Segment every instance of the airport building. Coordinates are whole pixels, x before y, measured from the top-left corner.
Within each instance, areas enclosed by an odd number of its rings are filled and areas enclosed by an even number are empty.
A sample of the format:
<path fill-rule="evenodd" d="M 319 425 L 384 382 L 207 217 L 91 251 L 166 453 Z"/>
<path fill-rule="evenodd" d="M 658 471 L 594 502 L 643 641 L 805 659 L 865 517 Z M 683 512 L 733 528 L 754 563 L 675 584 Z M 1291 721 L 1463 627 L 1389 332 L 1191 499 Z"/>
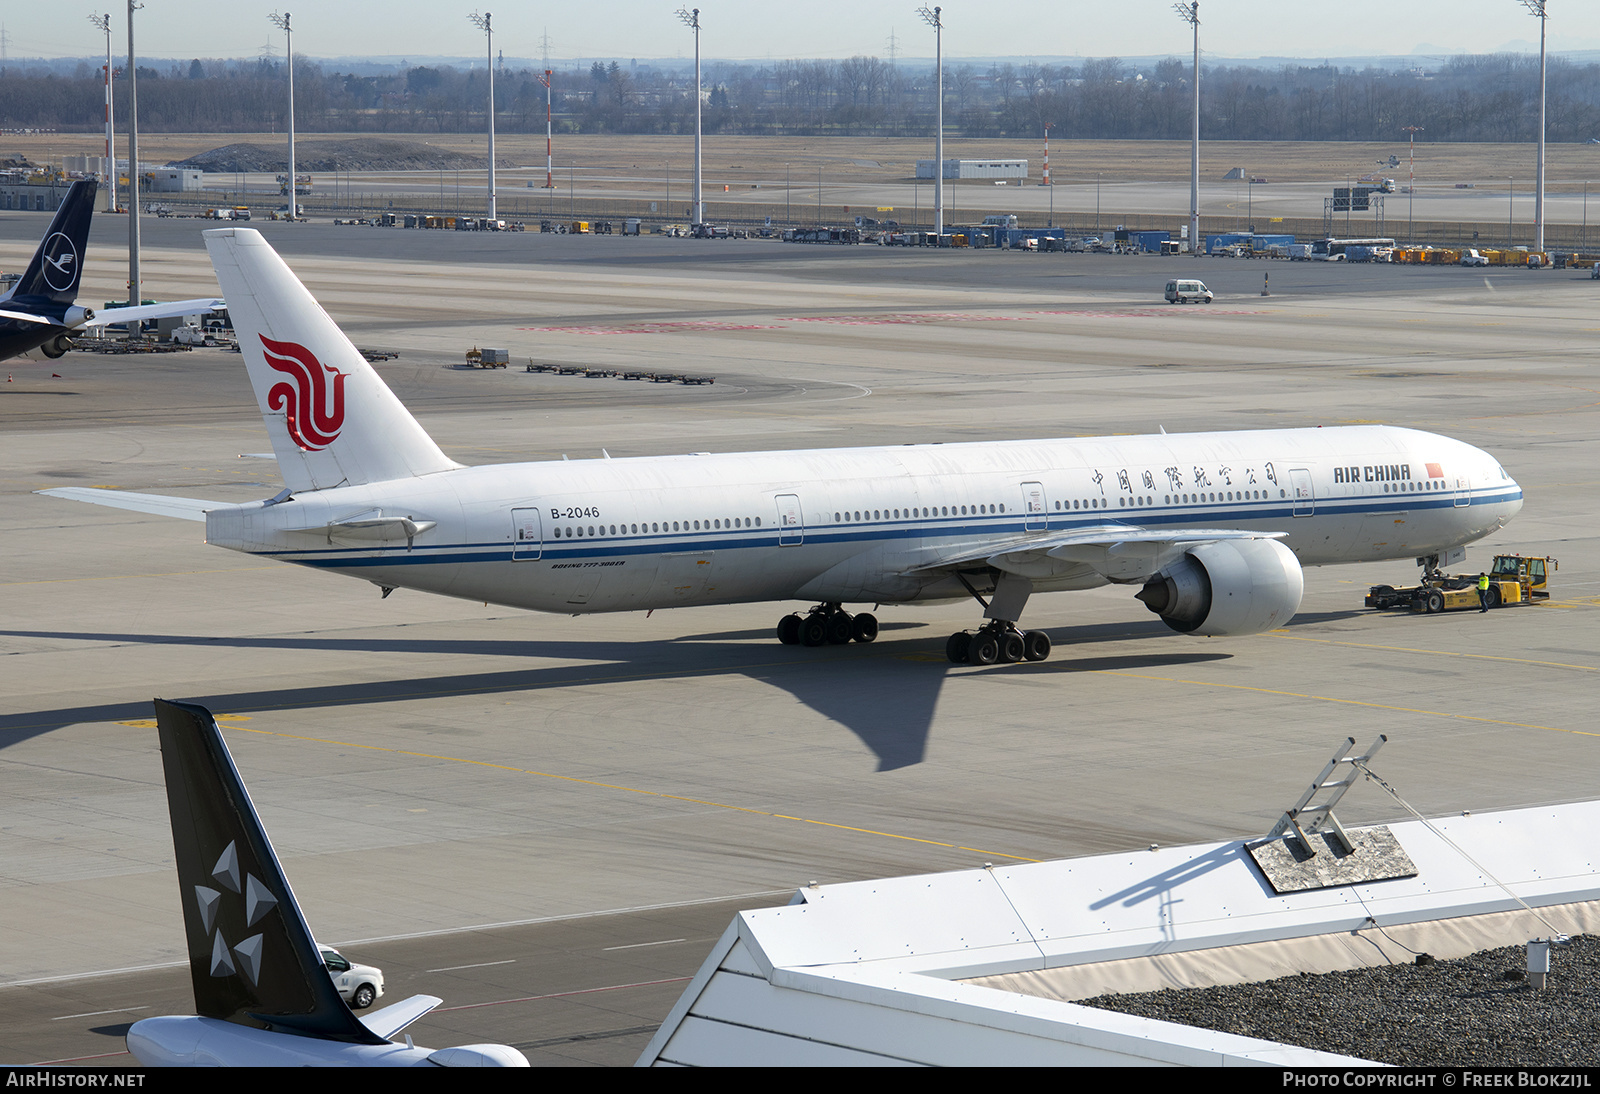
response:
<path fill-rule="evenodd" d="M 1418 951 L 1446 959 L 1557 934 L 1591 933 L 1600 927 L 1600 873 L 1590 852 L 1570 835 L 1600 823 L 1600 801 L 1352 829 L 1353 851 L 1308 835 L 1318 853 L 1309 857 L 1288 838 L 1234 841 L 802 889 L 787 907 L 740 913 L 722 936 L 638 1062 L 642 1065 L 1125 1065 L 1346 1067 L 1367 1060 L 1120 1013 L 1075 1003 L 1103 994 L 1242 983 L 1308 973 L 1413 962 Z"/>
<path fill-rule="evenodd" d="M 976 160 L 944 159 L 943 164 L 943 179 L 1027 179 L 1029 162 L 1025 159 L 996 159 Z M 916 175 L 918 179 L 934 179 L 936 160 L 917 160 Z"/>
<path fill-rule="evenodd" d="M 26 174 L 18 173 L 7 176 L 0 176 L 0 211 L 11 210 L 52 211 L 59 207 L 71 185 L 71 180 L 47 178 L 30 179 Z"/>

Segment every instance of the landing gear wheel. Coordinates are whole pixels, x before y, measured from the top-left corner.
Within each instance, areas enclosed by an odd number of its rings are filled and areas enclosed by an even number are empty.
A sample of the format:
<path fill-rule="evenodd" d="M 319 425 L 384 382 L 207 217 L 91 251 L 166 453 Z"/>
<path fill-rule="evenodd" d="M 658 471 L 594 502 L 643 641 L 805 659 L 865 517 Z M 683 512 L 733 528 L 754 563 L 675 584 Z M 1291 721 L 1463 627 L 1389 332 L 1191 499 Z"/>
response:
<path fill-rule="evenodd" d="M 1025 654 L 1025 643 L 1022 635 L 1013 630 L 1009 630 L 997 637 L 999 648 L 998 662 L 1012 664 L 1021 661 Z"/>
<path fill-rule="evenodd" d="M 1052 648 L 1050 638 L 1044 631 L 1028 631 L 1023 636 L 1025 648 L 1024 656 L 1027 661 L 1042 661 L 1048 658 Z"/>
<path fill-rule="evenodd" d="M 869 643 L 875 640 L 879 631 L 879 625 L 875 616 L 869 613 L 862 613 L 854 616 L 852 628 L 852 635 L 855 641 L 862 643 Z"/>
<path fill-rule="evenodd" d="M 853 632 L 852 624 L 853 618 L 849 613 L 840 610 L 829 613 L 825 618 L 827 643 L 839 645 L 846 644 L 851 640 Z"/>
<path fill-rule="evenodd" d="M 961 664 L 968 663 L 968 657 L 972 636 L 969 632 L 964 631 L 953 634 L 947 639 L 946 650 L 947 659 L 952 663 Z"/>
<path fill-rule="evenodd" d="M 973 635 L 968 650 L 968 660 L 969 664 L 986 666 L 995 664 L 1000 656 L 1000 642 L 996 635 L 986 630 Z"/>
<path fill-rule="evenodd" d="M 801 643 L 808 647 L 817 647 L 825 644 L 828 639 L 827 618 L 820 615 L 809 615 L 800 619 L 799 634 Z"/>
<path fill-rule="evenodd" d="M 800 643 L 801 617 L 796 614 L 791 614 L 780 619 L 776 630 L 777 636 L 781 643 L 787 645 L 795 645 Z"/>

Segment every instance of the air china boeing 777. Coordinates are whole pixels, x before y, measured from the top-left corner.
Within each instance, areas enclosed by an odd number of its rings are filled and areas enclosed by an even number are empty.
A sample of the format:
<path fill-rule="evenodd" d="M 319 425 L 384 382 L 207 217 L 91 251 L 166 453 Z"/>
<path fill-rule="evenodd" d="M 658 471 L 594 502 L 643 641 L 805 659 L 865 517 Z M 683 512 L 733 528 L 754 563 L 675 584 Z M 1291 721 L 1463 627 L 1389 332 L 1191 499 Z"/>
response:
<path fill-rule="evenodd" d="M 1176 631 L 1204 636 L 1253 635 L 1287 623 L 1302 602 L 1302 566 L 1416 557 L 1425 566 L 1502 527 L 1522 506 L 1522 490 L 1490 454 L 1453 439 L 1409 429 L 1374 426 L 567 461 L 464 467 L 445 456 L 257 231 L 231 227 L 204 233 L 287 489 L 267 500 L 238 505 L 84 488 L 49 489 L 44 494 L 205 521 L 210 544 L 365 578 L 384 589 L 409 588 L 521 608 L 572 614 L 758 601 L 815 600 L 815 608 L 781 619 L 776 633 L 785 644 L 871 642 L 879 626 L 871 613 L 849 614 L 842 606 L 975 598 L 987 622 L 947 641 L 951 662 L 987 664 L 1048 657 L 1049 637 L 1016 627 L 1031 593 L 1123 584 Z"/>

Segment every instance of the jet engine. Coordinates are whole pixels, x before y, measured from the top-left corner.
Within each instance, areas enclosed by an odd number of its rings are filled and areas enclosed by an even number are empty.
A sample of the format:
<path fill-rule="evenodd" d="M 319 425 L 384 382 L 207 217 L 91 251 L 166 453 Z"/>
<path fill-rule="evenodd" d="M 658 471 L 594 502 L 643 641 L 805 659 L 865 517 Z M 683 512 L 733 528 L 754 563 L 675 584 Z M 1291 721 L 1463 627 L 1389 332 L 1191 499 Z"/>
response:
<path fill-rule="evenodd" d="M 1294 554 L 1276 539 L 1228 539 L 1202 544 L 1188 551 L 1178 563 L 1149 580 L 1136 596 L 1176 631 L 1210 637 L 1258 634 L 1286 623 L 1298 610 L 1303 594 L 1303 572 Z"/>
<path fill-rule="evenodd" d="M 64 333 L 56 336 L 41 344 L 38 351 L 47 359 L 57 359 L 64 355 L 72 346 L 72 340 L 70 335 Z"/>

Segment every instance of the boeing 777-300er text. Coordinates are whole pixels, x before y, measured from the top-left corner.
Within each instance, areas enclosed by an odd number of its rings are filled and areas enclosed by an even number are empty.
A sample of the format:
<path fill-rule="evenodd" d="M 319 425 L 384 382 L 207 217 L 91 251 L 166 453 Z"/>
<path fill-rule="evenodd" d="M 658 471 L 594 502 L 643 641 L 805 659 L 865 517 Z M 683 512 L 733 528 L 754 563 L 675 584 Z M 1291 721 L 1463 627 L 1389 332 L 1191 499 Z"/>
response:
<path fill-rule="evenodd" d="M 14 357 L 58 359 L 71 348 L 73 335 L 85 327 L 200 314 L 223 307 L 223 301 L 212 297 L 105 310 L 99 314 L 76 304 L 97 186 L 93 180 L 79 180 L 69 188 L 32 259 L 14 286 L 0 300 L 0 360 Z"/>
<path fill-rule="evenodd" d="M 88 488 L 43 490 L 44 494 L 206 521 L 209 544 L 362 577 L 384 589 L 409 588 L 521 608 L 572 614 L 756 601 L 816 601 L 808 613 L 784 616 L 776 630 L 783 643 L 872 642 L 878 621 L 843 606 L 976 598 L 987 622 L 946 642 L 950 661 L 979 664 L 1045 658 L 1050 638 L 1016 627 L 1031 593 L 1125 584 L 1175 631 L 1205 636 L 1251 635 L 1284 625 L 1300 607 L 1304 566 L 1404 558 L 1435 566 L 1504 525 L 1522 506 L 1522 490 L 1490 454 L 1454 439 L 1404 428 L 1372 426 L 585 460 L 465 467 L 446 457 L 261 236 L 251 229 L 228 228 L 204 233 L 286 486 L 275 498 L 239 505 Z"/>
<path fill-rule="evenodd" d="M 390 1039 L 443 1002 L 437 996 L 417 995 L 357 1018 L 339 994 L 211 712 L 202 706 L 157 700 L 155 704 L 196 1015 L 149 1017 L 133 1023 L 126 1036 L 129 1051 L 146 1066 L 528 1066 L 521 1052 L 503 1044 L 476 1044 L 435 1051 Z"/>

